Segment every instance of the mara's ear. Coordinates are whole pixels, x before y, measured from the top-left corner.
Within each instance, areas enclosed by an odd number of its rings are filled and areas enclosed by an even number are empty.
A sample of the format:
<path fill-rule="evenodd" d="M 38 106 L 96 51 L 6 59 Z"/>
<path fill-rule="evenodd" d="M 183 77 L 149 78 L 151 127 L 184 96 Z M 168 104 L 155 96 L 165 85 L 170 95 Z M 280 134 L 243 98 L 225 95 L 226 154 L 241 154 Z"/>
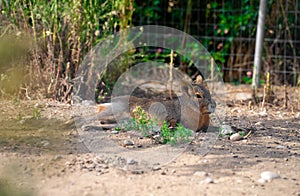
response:
<path fill-rule="evenodd" d="M 204 81 L 203 80 L 203 79 L 202 75 L 198 75 L 195 80 L 194 83 L 197 84 L 202 85 Z"/>
<path fill-rule="evenodd" d="M 208 89 L 208 85 L 207 84 L 204 80 L 203 76 L 202 75 L 198 75 L 193 83 L 196 84 L 200 85 Z"/>

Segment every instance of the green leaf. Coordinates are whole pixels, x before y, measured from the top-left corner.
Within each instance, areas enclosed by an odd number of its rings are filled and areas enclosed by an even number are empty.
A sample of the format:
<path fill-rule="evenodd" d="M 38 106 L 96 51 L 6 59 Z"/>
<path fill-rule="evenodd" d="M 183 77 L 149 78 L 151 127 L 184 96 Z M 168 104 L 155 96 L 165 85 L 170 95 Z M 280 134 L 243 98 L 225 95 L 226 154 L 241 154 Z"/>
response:
<path fill-rule="evenodd" d="M 215 9 L 216 8 L 218 7 L 218 3 L 216 2 L 212 2 L 211 4 L 211 8 Z"/>

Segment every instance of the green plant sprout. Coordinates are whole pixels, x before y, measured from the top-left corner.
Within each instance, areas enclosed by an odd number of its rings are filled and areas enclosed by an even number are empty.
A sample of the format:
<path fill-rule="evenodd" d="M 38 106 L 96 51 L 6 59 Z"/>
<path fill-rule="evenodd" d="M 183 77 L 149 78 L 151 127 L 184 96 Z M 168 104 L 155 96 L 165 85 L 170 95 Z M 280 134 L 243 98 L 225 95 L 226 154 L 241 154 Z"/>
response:
<path fill-rule="evenodd" d="M 159 125 L 156 119 L 151 119 L 149 116 L 141 107 L 138 107 L 133 110 L 134 117 L 132 118 L 127 122 L 122 125 L 126 131 L 133 130 L 137 131 L 142 133 L 143 136 L 148 137 L 158 130 Z M 166 121 L 164 121 L 162 126 L 160 129 L 160 134 L 162 138 L 162 143 L 165 144 L 172 144 L 170 145 L 181 144 L 186 143 L 191 141 L 191 138 L 193 131 L 184 127 L 179 123 L 178 122 L 177 129 L 173 130 L 169 128 Z M 120 130 L 123 128 L 119 127 L 118 128 L 114 130 Z"/>
<path fill-rule="evenodd" d="M 182 126 L 180 123 L 178 124 L 176 129 L 175 130 L 171 130 L 167 125 L 167 123 L 165 120 L 161 129 L 161 135 L 163 139 L 163 143 L 166 144 L 172 144 L 170 145 L 181 144 L 191 142 L 191 138 L 193 131 Z"/>
<path fill-rule="evenodd" d="M 32 117 L 35 119 L 39 119 L 41 116 L 41 112 L 38 108 L 34 108 L 32 112 Z"/>

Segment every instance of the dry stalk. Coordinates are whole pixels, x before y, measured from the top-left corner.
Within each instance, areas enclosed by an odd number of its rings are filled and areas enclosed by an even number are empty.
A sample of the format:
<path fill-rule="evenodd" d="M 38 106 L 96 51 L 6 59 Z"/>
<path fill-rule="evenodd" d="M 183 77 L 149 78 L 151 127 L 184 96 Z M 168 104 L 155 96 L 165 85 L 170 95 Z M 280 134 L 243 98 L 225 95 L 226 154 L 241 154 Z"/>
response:
<path fill-rule="evenodd" d="M 215 70 L 214 65 L 214 61 L 212 57 L 210 58 L 211 70 L 211 81 L 212 81 L 211 85 L 211 89 L 209 90 L 211 90 L 211 94 L 213 94 L 214 90 L 214 81 L 213 83 L 214 79 L 214 68 Z"/>
<path fill-rule="evenodd" d="M 287 91 L 287 87 L 288 86 L 284 85 L 284 108 L 287 108 L 288 106 L 288 100 L 289 100 Z"/>
<path fill-rule="evenodd" d="M 247 134 L 248 135 L 246 135 L 242 138 L 247 139 L 252 133 L 251 129 Z"/>
<path fill-rule="evenodd" d="M 265 84 L 263 94 L 263 98 L 261 106 L 261 109 L 263 109 L 265 105 L 266 95 L 267 97 L 266 93 L 267 95 L 266 90 L 267 92 L 266 88 L 267 88 Z"/>
<path fill-rule="evenodd" d="M 169 95 L 171 100 L 173 100 L 172 93 L 173 76 L 173 69 L 174 63 L 173 65 L 174 57 L 174 52 L 175 51 L 171 50 L 170 58 L 169 71 L 169 82 L 168 80 L 169 86 Z"/>
<path fill-rule="evenodd" d="M 25 87 L 21 87 L 20 89 L 25 91 L 25 95 L 28 100 L 31 100 L 31 96 L 30 98 L 28 91 L 28 87 L 24 88 Z"/>
<path fill-rule="evenodd" d="M 265 83 L 264 87 L 263 99 L 261 107 L 262 110 L 265 106 L 266 101 L 268 103 L 270 103 L 272 94 L 272 88 L 270 84 L 270 74 L 268 71 L 266 74 L 266 85 Z"/>
<path fill-rule="evenodd" d="M 258 104 L 257 90 L 256 86 L 255 88 L 252 89 L 252 100 L 255 105 Z"/>

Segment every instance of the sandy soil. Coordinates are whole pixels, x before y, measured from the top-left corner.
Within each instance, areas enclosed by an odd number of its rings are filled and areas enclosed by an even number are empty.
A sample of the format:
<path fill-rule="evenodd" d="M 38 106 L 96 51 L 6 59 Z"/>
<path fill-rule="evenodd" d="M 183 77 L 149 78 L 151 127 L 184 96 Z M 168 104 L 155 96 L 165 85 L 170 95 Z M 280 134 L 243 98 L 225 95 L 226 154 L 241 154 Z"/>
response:
<path fill-rule="evenodd" d="M 298 101 L 299 89 L 289 89 L 289 105 L 286 109 L 282 107 L 283 92 L 277 89 L 278 105 L 266 105 L 263 109 L 258 106 L 249 106 L 247 100 L 241 100 L 238 96 L 246 97 L 247 89 L 240 87 L 231 87 L 227 102 L 228 112 L 226 116 L 227 123 L 236 127 L 253 131 L 248 138 L 238 141 L 232 141 L 225 137 L 218 137 L 205 156 L 199 155 L 191 146 L 177 157 L 165 165 L 157 165 L 151 169 L 144 168 L 133 170 L 118 165 L 113 161 L 90 151 L 84 144 L 74 125 L 70 120 L 72 115 L 71 106 L 47 100 L 33 101 L 1 101 L 0 110 L 0 195 L 295 195 L 300 196 L 300 110 Z M 271 171 L 281 176 L 266 183 L 259 183 L 260 174 L 265 171 Z M 149 153 L 146 157 L 150 158 L 154 155 Z"/>

